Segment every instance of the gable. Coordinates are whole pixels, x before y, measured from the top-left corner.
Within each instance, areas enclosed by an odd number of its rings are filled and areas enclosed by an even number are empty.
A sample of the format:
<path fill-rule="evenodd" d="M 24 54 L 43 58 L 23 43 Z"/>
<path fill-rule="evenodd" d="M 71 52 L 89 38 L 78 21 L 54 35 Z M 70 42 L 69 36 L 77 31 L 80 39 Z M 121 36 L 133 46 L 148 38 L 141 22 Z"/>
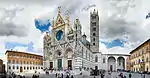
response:
<path fill-rule="evenodd" d="M 58 27 L 65 24 L 65 23 L 61 15 L 59 13 L 56 20 L 55 26 Z"/>

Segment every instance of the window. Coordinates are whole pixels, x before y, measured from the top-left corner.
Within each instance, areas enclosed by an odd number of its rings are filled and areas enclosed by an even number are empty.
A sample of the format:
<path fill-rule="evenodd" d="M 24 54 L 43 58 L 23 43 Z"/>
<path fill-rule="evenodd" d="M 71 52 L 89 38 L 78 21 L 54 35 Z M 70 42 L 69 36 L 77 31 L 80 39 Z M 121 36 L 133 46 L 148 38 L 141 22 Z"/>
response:
<path fill-rule="evenodd" d="M 40 69 L 40 67 L 37 68 Z"/>
<path fill-rule="evenodd" d="M 33 68 L 34 70 L 34 67 Z"/>
<path fill-rule="evenodd" d="M 87 57 L 87 50 L 86 52 L 86 59 Z"/>
<path fill-rule="evenodd" d="M 95 38 L 93 38 L 93 41 L 95 41 Z"/>
<path fill-rule="evenodd" d="M 146 62 L 148 62 L 148 56 L 146 59 Z"/>
<path fill-rule="evenodd" d="M 11 66 L 9 66 L 9 69 L 11 69 Z"/>
<path fill-rule="evenodd" d="M 8 63 L 11 63 L 11 60 L 8 60 Z"/>
<path fill-rule="evenodd" d="M 92 44 L 95 45 L 95 43 Z"/>
<path fill-rule="evenodd" d="M 27 67 L 24 67 L 24 71 L 26 68 Z"/>
<path fill-rule="evenodd" d="M 94 36 L 97 34 L 93 33 L 93 37 Z"/>
<path fill-rule="evenodd" d="M 30 70 L 32 70 L 32 67 L 30 67 Z"/>
<path fill-rule="evenodd" d="M 96 19 L 96 18 L 95 14 L 93 17 L 92 15 L 92 19 Z"/>
<path fill-rule="evenodd" d="M 92 26 L 96 26 L 96 22 L 94 22 L 93 21 Z"/>
<path fill-rule="evenodd" d="M 13 69 L 15 69 L 15 66 L 13 66 Z"/>
<path fill-rule="evenodd" d="M 30 67 L 27 67 L 27 71 L 29 68 Z"/>
<path fill-rule="evenodd" d="M 20 61 L 20 64 L 22 64 L 22 61 Z"/>
<path fill-rule="evenodd" d="M 144 49 L 142 49 L 142 54 L 144 54 Z"/>
<path fill-rule="evenodd" d="M 18 64 L 18 60 L 17 59 L 16 64 Z"/>
<path fill-rule="evenodd" d="M 95 62 L 98 62 L 98 56 L 96 54 L 95 58 Z"/>
<path fill-rule="evenodd" d="M 96 28 L 93 28 L 93 31 L 96 31 Z"/>
<path fill-rule="evenodd" d="M 13 60 L 13 64 L 15 64 L 15 60 Z"/>
<path fill-rule="evenodd" d="M 26 58 L 25 54 L 24 57 L 25 58 Z"/>
<path fill-rule="evenodd" d="M 24 63 L 25 64 L 26 64 L 25 60 Z"/>
<path fill-rule="evenodd" d="M 149 48 L 147 45 L 146 50 L 148 53 Z"/>
<path fill-rule="evenodd" d="M 19 69 L 19 66 L 17 66 L 17 69 Z"/>
<path fill-rule="evenodd" d="M 36 68 L 37 70 L 37 67 Z"/>
<path fill-rule="evenodd" d="M 105 58 L 103 58 L 103 63 L 105 63 Z"/>

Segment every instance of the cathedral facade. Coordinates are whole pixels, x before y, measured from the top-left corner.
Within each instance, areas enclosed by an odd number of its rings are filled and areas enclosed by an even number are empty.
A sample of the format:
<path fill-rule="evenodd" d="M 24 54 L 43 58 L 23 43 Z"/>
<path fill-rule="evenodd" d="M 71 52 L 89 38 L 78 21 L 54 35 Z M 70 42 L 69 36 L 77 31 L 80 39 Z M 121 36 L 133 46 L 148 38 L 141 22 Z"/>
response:
<path fill-rule="evenodd" d="M 103 54 L 100 52 L 99 51 L 99 18 L 98 11 L 94 11 L 90 13 L 90 40 L 89 42 L 86 38 L 88 37 L 84 34 L 82 36 L 82 26 L 79 19 L 75 19 L 74 22 L 73 26 L 71 26 L 70 22 L 70 18 L 67 10 L 64 19 L 61 14 L 60 8 L 58 8 L 58 14 L 56 20 L 52 19 L 51 33 L 46 32 L 46 34 L 44 37 L 43 41 L 44 45 L 43 50 L 43 62 L 44 68 L 55 69 L 78 69 L 82 68 L 87 69 L 93 68 L 94 69 L 114 70 L 117 70 L 117 62 L 119 62 L 116 57 L 115 56 L 123 58 L 124 63 L 123 64 L 120 60 L 121 64 L 119 63 L 118 64 L 123 66 L 120 66 L 121 69 L 125 69 L 125 55 L 115 55 L 117 54 L 111 55 L 107 54 Z M 113 62 L 113 63 L 110 62 L 114 61 Z M 110 59 L 109 57 L 110 55 Z"/>

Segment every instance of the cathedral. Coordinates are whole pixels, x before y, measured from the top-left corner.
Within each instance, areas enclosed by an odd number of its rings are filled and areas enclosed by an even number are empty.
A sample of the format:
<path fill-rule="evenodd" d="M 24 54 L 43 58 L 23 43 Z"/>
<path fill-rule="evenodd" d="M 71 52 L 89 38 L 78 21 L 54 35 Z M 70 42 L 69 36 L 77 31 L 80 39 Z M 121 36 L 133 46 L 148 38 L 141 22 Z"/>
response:
<path fill-rule="evenodd" d="M 70 17 L 67 9 L 66 13 L 64 17 L 62 17 L 61 10 L 60 6 L 58 9 L 58 13 L 55 21 L 53 17 L 53 19 L 51 23 L 51 33 L 46 32 L 46 35 L 44 36 L 43 43 L 43 62 L 44 68 L 55 69 L 63 70 L 68 69 L 74 70 L 77 69 L 98 69 L 109 70 L 114 71 L 118 69 L 125 69 L 125 64 L 126 56 L 128 56 L 129 55 L 117 54 L 101 54 L 103 53 L 99 51 L 99 28 L 99 19 L 98 10 L 97 12 L 94 8 L 94 11 L 90 13 L 90 41 L 87 40 L 86 38 L 87 38 L 86 34 L 82 34 L 82 26 L 80 22 L 79 18 L 75 19 L 73 23 L 73 26 L 71 26 L 70 21 Z"/>

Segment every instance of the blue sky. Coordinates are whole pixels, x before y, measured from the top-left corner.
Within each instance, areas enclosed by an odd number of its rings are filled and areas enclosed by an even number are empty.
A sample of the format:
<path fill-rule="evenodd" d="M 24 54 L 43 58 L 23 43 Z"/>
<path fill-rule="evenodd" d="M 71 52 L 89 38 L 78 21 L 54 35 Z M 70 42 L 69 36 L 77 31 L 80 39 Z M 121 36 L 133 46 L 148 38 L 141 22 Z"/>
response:
<path fill-rule="evenodd" d="M 117 39 L 110 42 L 108 42 L 100 41 L 105 44 L 107 48 L 110 48 L 118 46 L 123 47 L 124 47 L 124 41 L 120 40 L 121 39 Z"/>
<path fill-rule="evenodd" d="M 14 50 L 15 47 L 27 47 L 27 50 L 25 51 L 33 52 L 34 52 L 33 44 L 34 46 L 33 42 L 27 43 L 28 44 L 23 44 L 15 42 L 6 42 L 5 45 L 5 49 L 12 50 L 10 49 Z"/>

